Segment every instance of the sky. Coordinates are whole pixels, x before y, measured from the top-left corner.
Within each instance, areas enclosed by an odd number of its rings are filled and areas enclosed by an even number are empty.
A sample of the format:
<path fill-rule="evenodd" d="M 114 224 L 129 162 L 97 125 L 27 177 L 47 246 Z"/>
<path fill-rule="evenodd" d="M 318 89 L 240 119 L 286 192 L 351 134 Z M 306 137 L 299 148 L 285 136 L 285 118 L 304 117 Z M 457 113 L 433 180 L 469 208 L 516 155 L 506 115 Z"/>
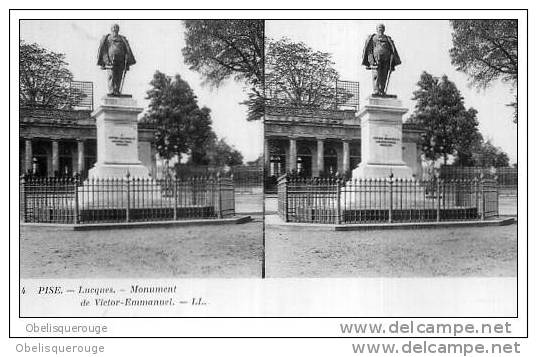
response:
<path fill-rule="evenodd" d="M 368 35 L 376 32 L 376 24 L 385 23 L 386 32 L 394 41 L 402 62 L 391 75 L 388 92 L 398 96 L 410 111 L 403 117 L 404 121 L 412 112 L 415 104 L 411 99 L 421 73 L 425 71 L 439 77 L 445 74 L 455 83 L 465 99 L 466 108 L 473 107 L 478 111 L 479 128 L 484 137 L 507 152 L 512 163 L 517 162 L 517 127 L 512 120 L 512 109 L 506 106 L 513 98 L 509 85 L 499 82 L 484 90 L 478 90 L 470 86 L 466 74 L 456 71 L 450 62 L 449 51 L 452 45 L 451 38 L 451 28 L 448 21 L 440 20 L 393 20 L 389 21 L 377 20 L 314 20 L 304 21 L 272 20 L 265 23 L 265 32 L 267 37 L 277 40 L 285 36 L 294 41 L 302 41 L 314 49 L 330 53 L 342 80 L 358 81 L 360 85 L 360 99 L 366 98 L 372 91 L 371 72 L 361 65 L 361 57 L 365 41 Z"/>
<path fill-rule="evenodd" d="M 172 75 L 179 74 L 189 83 L 198 97 L 199 104 L 207 106 L 212 110 L 213 127 L 218 136 L 224 138 L 242 152 L 246 160 L 253 160 L 261 154 L 263 149 L 262 122 L 246 122 L 247 108 L 239 103 L 246 99 L 246 91 L 242 84 L 230 80 L 217 89 L 202 85 L 203 80 L 199 74 L 188 69 L 183 60 L 181 50 L 184 46 L 183 27 L 181 21 L 171 20 L 75 20 L 23 20 L 20 27 L 22 39 L 28 42 L 35 42 L 52 51 L 64 53 L 76 80 L 93 81 L 95 103 L 106 94 L 106 74 L 96 64 L 97 49 L 102 36 L 108 32 L 112 23 L 117 22 L 120 26 L 120 33 L 128 38 L 137 62 L 127 74 L 123 91 L 132 95 L 142 107 L 147 107 L 146 92 L 149 88 L 149 83 L 156 70 Z M 468 77 L 463 73 L 457 72 L 450 62 L 451 29 L 447 20 L 301 20 L 267 20 L 265 32 L 269 38 L 277 39 L 287 37 L 295 41 L 302 41 L 314 49 L 331 53 L 342 80 L 360 81 L 360 99 L 372 92 L 371 73 L 360 65 L 363 46 L 368 35 L 375 32 L 376 25 L 380 22 L 386 24 L 386 34 L 392 37 L 398 50 L 402 63 L 391 76 L 389 92 L 398 96 L 409 110 L 405 117 L 409 116 L 415 106 L 411 99 L 420 75 L 424 70 L 435 76 L 447 75 L 457 86 L 465 98 L 466 108 L 473 107 L 478 110 L 481 134 L 508 153 L 512 163 L 517 161 L 516 150 L 516 126 L 512 121 L 512 109 L 504 105 L 513 100 L 509 85 L 498 82 L 485 90 L 478 90 L 469 85 Z"/>
<path fill-rule="evenodd" d="M 145 98 L 151 80 L 156 69 L 171 76 L 178 74 L 187 81 L 198 97 L 199 106 L 208 106 L 212 112 L 213 129 L 219 137 L 225 138 L 227 142 L 237 148 L 243 155 L 246 161 L 253 160 L 261 155 L 263 148 L 263 139 L 262 122 L 246 122 L 247 108 L 239 103 L 247 99 L 246 91 L 243 85 L 230 80 L 217 89 L 202 85 L 203 79 L 197 72 L 189 70 L 182 57 L 181 50 L 184 46 L 184 29 L 181 21 L 174 20 L 144 21 L 126 20 L 121 21 L 105 20 L 22 20 L 20 27 L 21 38 L 30 43 L 35 42 L 51 51 L 64 53 L 75 80 L 94 82 L 94 100 L 95 106 L 107 92 L 106 73 L 97 66 L 97 51 L 101 37 L 110 32 L 111 25 L 118 22 L 121 34 L 127 37 L 137 62 L 126 75 L 123 93 L 132 94 L 140 106 L 147 108 L 148 102 Z"/>

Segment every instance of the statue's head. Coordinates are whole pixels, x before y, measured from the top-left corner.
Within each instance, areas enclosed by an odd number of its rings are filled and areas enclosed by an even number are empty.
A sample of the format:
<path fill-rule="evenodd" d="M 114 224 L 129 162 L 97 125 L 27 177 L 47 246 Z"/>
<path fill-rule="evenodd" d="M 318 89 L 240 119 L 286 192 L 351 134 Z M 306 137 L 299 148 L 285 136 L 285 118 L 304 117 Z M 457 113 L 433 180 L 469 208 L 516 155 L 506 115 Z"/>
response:
<path fill-rule="evenodd" d="M 377 32 L 377 34 L 381 35 L 384 34 L 385 30 L 385 25 L 381 23 L 382 24 L 378 24 L 376 28 Z"/>
<path fill-rule="evenodd" d="M 111 32 L 112 34 L 117 35 L 119 31 L 119 25 L 117 24 L 113 24 L 111 27 Z"/>

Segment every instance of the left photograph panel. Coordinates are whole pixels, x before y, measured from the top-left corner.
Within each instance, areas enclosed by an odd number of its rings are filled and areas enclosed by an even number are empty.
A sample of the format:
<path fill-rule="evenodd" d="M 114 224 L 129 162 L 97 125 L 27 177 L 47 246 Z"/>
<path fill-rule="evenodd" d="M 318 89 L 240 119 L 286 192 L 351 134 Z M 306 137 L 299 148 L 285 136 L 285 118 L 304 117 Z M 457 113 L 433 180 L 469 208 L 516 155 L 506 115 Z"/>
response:
<path fill-rule="evenodd" d="M 148 279 L 263 278 L 263 147 L 262 104 L 264 22 L 258 20 L 20 20 L 19 69 L 20 281 L 40 279 Z M 77 291 L 85 285 L 77 283 L 70 288 Z"/>

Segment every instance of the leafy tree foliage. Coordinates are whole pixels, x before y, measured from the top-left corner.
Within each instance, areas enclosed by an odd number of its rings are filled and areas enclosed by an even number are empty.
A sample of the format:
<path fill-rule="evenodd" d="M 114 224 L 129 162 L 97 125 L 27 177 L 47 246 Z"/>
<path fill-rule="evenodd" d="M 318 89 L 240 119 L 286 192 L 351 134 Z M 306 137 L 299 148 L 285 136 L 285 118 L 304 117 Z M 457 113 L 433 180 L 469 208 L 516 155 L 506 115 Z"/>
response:
<path fill-rule="evenodd" d="M 65 54 L 52 52 L 42 47 L 35 43 L 29 44 L 20 39 L 19 48 L 19 74 L 20 84 L 19 97 L 20 105 L 25 106 L 32 106 L 39 105 L 57 108 L 70 108 L 76 105 L 83 98 L 83 93 L 78 90 L 70 89 L 70 84 L 73 79 L 73 75 L 68 68 L 68 64 L 65 60 Z"/>
<path fill-rule="evenodd" d="M 168 160 L 182 154 L 190 154 L 189 163 L 196 165 L 211 165 L 218 166 L 242 164 L 243 157 L 241 153 L 228 144 L 222 139 L 218 139 L 212 128 L 212 122 L 209 108 L 205 107 L 199 108 L 197 98 L 189 85 L 178 74 L 173 78 L 157 71 L 150 83 L 152 88 L 147 92 L 147 97 L 150 101 L 149 109 L 142 120 L 155 124 L 157 128 L 156 139 L 156 145 L 159 155 Z"/>
<path fill-rule="evenodd" d="M 325 109 L 333 107 L 336 102 L 336 95 L 341 103 L 349 95 L 340 89 L 337 94 L 335 89 L 339 74 L 333 67 L 334 63 L 329 53 L 314 50 L 302 42 L 293 42 L 286 38 L 275 41 L 268 41 L 266 56 L 267 67 L 266 80 L 267 95 L 273 100 L 280 101 L 288 105 L 312 107 Z"/>
<path fill-rule="evenodd" d="M 212 127 L 212 121 L 210 117 L 210 109 L 205 107 L 199 108 L 195 94 L 187 82 L 177 75 L 173 78 L 157 70 L 150 84 L 151 88 L 147 93 L 147 97 L 150 101 L 148 110 L 143 121 L 153 123 L 157 126 L 156 141 L 157 153 L 166 160 L 182 154 L 190 153 L 193 148 L 202 147 L 208 142 L 215 137 Z"/>
<path fill-rule="evenodd" d="M 465 163 L 458 160 L 455 161 L 455 165 L 467 166 L 488 167 L 505 167 L 509 166 L 509 158 L 507 154 L 500 148 L 494 145 L 489 139 L 485 141 L 481 141 L 474 146 L 472 155 L 470 161 Z"/>
<path fill-rule="evenodd" d="M 265 155 L 261 154 L 255 160 L 249 161 L 246 164 L 246 165 L 251 166 L 262 166 L 264 162 L 264 156 Z"/>
<path fill-rule="evenodd" d="M 243 157 L 241 153 L 223 139 L 217 139 L 215 138 L 207 143 L 203 152 L 199 150 L 194 150 L 196 154 L 191 156 L 190 163 L 198 165 L 207 165 L 219 167 L 228 166 L 241 165 L 243 162 Z"/>
<path fill-rule="evenodd" d="M 459 159 L 469 161 L 472 154 L 472 147 L 482 139 L 478 129 L 477 111 L 472 108 L 467 110 L 464 105 L 464 99 L 453 82 L 449 81 L 447 75 L 437 79 L 427 72 L 423 72 L 417 84 L 418 88 L 413 94 L 416 101 L 415 109 L 408 122 L 420 125 L 425 131 L 422 140 L 423 153 L 427 159 L 434 160 L 442 158 L 447 162 L 448 155 L 458 155 Z"/>
<path fill-rule="evenodd" d="M 478 129 L 477 109 L 470 108 L 454 118 L 453 123 L 455 127 L 454 150 L 459 165 L 466 166 L 474 166 L 474 156 L 475 154 L 474 147 L 482 142 L 482 136 Z"/>
<path fill-rule="evenodd" d="M 518 76 L 518 43 L 517 20 L 450 20 L 453 31 L 452 38 L 453 46 L 450 50 L 451 62 L 458 70 L 467 74 L 475 86 L 485 88 L 494 81 L 498 79 L 511 84 L 514 91 L 516 91 Z M 514 107 L 514 118 L 517 122 L 517 97 L 515 92 L 514 101 L 508 105 Z"/>
<path fill-rule="evenodd" d="M 239 19 L 237 20 L 185 20 L 184 25 L 186 29 L 185 34 L 186 44 L 182 51 L 185 62 L 191 69 L 200 73 L 208 84 L 218 86 L 226 80 L 231 78 L 244 83 L 250 87 L 249 99 L 244 102 L 249 108 L 248 120 L 262 119 L 263 113 L 264 51 L 264 20 L 245 20 Z"/>

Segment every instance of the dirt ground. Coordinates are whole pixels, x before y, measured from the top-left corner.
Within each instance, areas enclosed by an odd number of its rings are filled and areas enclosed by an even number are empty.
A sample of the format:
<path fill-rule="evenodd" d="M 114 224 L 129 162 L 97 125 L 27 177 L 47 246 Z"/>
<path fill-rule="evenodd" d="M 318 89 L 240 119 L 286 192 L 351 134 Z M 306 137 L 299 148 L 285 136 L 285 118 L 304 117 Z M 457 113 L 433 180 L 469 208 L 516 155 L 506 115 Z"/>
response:
<path fill-rule="evenodd" d="M 442 229 L 391 230 L 340 232 L 324 230 L 317 228 L 271 226 L 266 228 L 266 277 L 435 277 L 443 276 L 458 277 L 491 277 L 516 276 L 516 261 L 517 257 L 516 242 L 517 224 L 500 227 L 473 227 Z"/>
<path fill-rule="evenodd" d="M 245 214 L 250 215 L 254 214 L 257 215 L 257 214 L 261 215 L 263 212 L 263 194 L 261 193 L 256 194 L 246 193 L 241 194 L 236 192 L 235 197 L 235 206 L 237 214 Z"/>
<path fill-rule="evenodd" d="M 21 255 L 21 278 L 166 278 L 170 277 L 209 278 L 250 278 L 261 277 L 262 252 L 262 221 L 260 216 L 250 223 L 235 225 L 227 225 L 109 230 L 81 232 L 45 228 L 21 227 L 20 247 Z"/>
<path fill-rule="evenodd" d="M 499 214 L 502 216 L 517 216 L 517 199 L 516 195 L 500 195 L 499 198 L 498 206 Z"/>

